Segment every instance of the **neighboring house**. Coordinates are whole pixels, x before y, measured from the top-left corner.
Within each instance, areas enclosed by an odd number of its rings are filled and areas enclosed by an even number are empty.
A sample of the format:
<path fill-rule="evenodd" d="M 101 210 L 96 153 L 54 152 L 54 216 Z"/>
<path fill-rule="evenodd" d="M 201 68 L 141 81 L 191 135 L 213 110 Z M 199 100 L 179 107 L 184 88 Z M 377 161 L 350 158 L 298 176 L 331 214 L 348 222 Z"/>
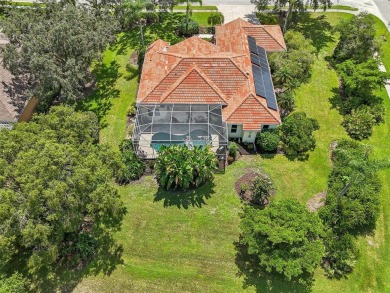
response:
<path fill-rule="evenodd" d="M 15 88 L 10 87 L 13 83 L 13 77 L 11 73 L 2 66 L 2 60 L 0 57 L 0 128 L 6 128 L 11 129 L 14 123 L 20 121 L 27 121 L 30 119 L 35 108 L 38 103 L 38 99 L 32 99 L 28 100 L 28 101 L 24 98 L 19 97 L 15 91 Z M 5 35 L 0 32 L 0 47 L 5 45 L 9 42 Z"/>
<path fill-rule="evenodd" d="M 168 43 L 158 39 L 147 48 L 137 97 L 137 114 L 136 125 L 133 137 L 134 145 L 139 155 L 148 158 L 155 158 L 161 145 L 179 144 L 194 145 L 211 144 L 214 151 L 221 156 L 225 155 L 228 138 L 235 138 L 247 143 L 254 143 L 257 133 L 263 129 L 276 127 L 281 121 L 267 58 L 266 52 L 279 52 L 287 50 L 280 27 L 275 25 L 253 25 L 242 19 L 238 19 L 224 25 L 215 27 L 215 45 L 197 37 L 192 37 L 172 46 Z"/>

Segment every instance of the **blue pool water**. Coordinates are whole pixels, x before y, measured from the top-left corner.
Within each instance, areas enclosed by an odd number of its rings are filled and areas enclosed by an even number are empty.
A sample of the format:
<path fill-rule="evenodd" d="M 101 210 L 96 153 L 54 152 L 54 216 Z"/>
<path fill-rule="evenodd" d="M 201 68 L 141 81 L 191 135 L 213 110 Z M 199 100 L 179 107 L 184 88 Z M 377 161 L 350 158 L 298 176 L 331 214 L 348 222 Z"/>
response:
<path fill-rule="evenodd" d="M 159 151 L 163 145 L 167 146 L 176 144 L 179 145 L 185 145 L 186 138 L 189 136 L 191 137 L 191 142 L 193 146 L 205 146 L 211 139 L 208 135 L 207 131 L 201 130 L 195 130 L 190 133 L 191 134 L 183 135 L 172 135 L 172 141 L 170 141 L 170 137 L 169 133 L 160 132 L 153 135 L 152 138 L 151 146 L 157 151 Z M 204 137 L 208 137 L 208 139 L 204 140 Z"/>

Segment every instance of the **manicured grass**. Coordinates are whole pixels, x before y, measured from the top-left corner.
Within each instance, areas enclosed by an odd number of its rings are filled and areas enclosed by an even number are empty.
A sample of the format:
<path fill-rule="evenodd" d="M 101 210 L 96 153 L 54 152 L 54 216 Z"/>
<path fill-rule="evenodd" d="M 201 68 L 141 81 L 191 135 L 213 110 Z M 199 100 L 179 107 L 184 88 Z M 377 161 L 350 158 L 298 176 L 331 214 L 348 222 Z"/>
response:
<path fill-rule="evenodd" d="M 345 10 L 354 11 L 358 11 L 359 9 L 355 7 L 353 7 L 342 5 L 332 5 L 331 9 Z"/>
<path fill-rule="evenodd" d="M 192 5 L 191 9 L 194 11 L 211 10 L 218 10 L 217 6 L 198 6 Z M 174 6 L 173 10 L 186 10 L 186 6 Z"/>
<path fill-rule="evenodd" d="M 239 216 L 242 206 L 234 190 L 234 183 L 241 175 L 250 170 L 261 170 L 269 173 L 277 188 L 276 197 L 296 197 L 304 204 L 311 196 L 326 189 L 327 177 L 330 170 L 329 145 L 333 140 L 348 137 L 340 124 L 342 119 L 337 110 L 333 108 L 329 100 L 335 93 L 338 86 L 337 75 L 325 60 L 331 55 L 338 36 L 330 29 L 342 19 L 353 16 L 342 13 L 316 14 L 304 20 L 305 24 L 297 28 L 311 38 L 318 52 L 310 81 L 300 87 L 297 93 L 297 110 L 301 110 L 318 120 L 321 128 L 316 132 L 317 146 L 307 161 L 291 161 L 280 155 L 273 157 L 252 156 L 241 159 L 226 169 L 226 173 L 215 176 L 214 184 L 208 184 L 195 191 L 169 193 L 161 191 L 150 176 L 126 186 L 118 187 L 128 211 L 121 230 L 116 236 L 117 241 L 123 246 L 122 263 L 117 265 L 109 276 L 91 274 L 80 281 L 74 292 L 300 292 L 304 291 L 302 287 L 276 278 L 254 277 L 243 270 L 236 258 L 237 251 L 234 244 L 239 238 Z M 125 136 L 126 110 L 135 97 L 137 84 L 137 71 L 127 66 L 130 55 L 139 41 L 138 32 L 134 31 L 119 35 L 118 43 L 105 52 L 104 65 L 99 81 L 102 85 L 107 84 L 86 104 L 92 109 L 101 110 L 101 120 L 108 125 L 101 131 L 101 141 L 115 146 Z M 320 267 L 316 272 L 312 292 L 389 292 L 390 254 L 390 200 L 388 196 L 390 192 L 390 170 L 381 171 L 382 195 L 382 211 L 375 234 L 358 240 L 361 256 L 354 271 L 346 280 L 328 280 Z M 390 135 L 390 102 L 385 92 L 381 91 L 387 110 L 386 122 L 374 128 L 374 135 L 364 143 L 372 145 L 374 155 L 379 158 L 390 157 L 389 139 Z M 168 41 L 179 41 L 174 35 L 168 33 L 167 23 L 147 30 L 148 42 L 159 36 Z M 383 52 L 384 64 L 390 69 L 390 49 Z M 120 91 L 106 97 L 107 88 Z M 98 101 L 104 101 L 103 107 L 99 107 Z M 378 23 L 379 30 L 384 28 Z"/>
<path fill-rule="evenodd" d="M 203 26 L 204 27 L 209 26 L 208 21 L 208 17 L 210 16 L 211 12 L 193 12 L 191 18 L 192 19 L 198 22 L 199 26 Z"/>

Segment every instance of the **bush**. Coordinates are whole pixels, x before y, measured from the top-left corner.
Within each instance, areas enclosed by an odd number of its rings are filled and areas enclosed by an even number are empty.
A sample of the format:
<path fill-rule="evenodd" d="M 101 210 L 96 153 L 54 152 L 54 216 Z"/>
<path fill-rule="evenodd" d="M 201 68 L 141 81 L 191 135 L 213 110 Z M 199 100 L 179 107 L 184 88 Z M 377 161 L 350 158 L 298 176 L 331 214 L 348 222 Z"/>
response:
<path fill-rule="evenodd" d="M 361 107 L 357 109 L 352 111 L 350 115 L 346 115 L 342 124 L 345 128 L 349 136 L 354 139 L 359 140 L 365 139 L 371 136 L 375 119 L 374 117 L 366 107 Z"/>
<path fill-rule="evenodd" d="M 287 155 L 298 155 L 303 154 L 309 151 L 314 149 L 316 143 L 313 134 L 314 131 L 319 129 L 319 125 L 317 121 L 312 118 L 308 118 L 304 112 L 294 112 L 287 117 L 282 125 L 278 128 L 280 133 L 280 137 L 282 144 L 284 150 Z"/>
<path fill-rule="evenodd" d="M 191 150 L 185 146 L 177 145 L 171 145 L 170 147 L 162 146 L 156 161 L 155 167 L 157 180 L 161 187 L 167 190 L 172 189 L 185 189 L 199 186 L 209 180 L 213 178 L 213 174 L 217 167 L 218 162 L 214 153 L 210 148 L 210 146 L 202 147 L 195 147 Z"/>
<path fill-rule="evenodd" d="M 325 250 L 325 256 L 323 262 L 323 267 L 328 277 L 333 278 L 340 278 L 353 271 L 358 255 L 358 250 L 355 245 L 353 236 L 347 234 L 339 236 L 330 233 L 325 239 L 324 241 L 326 249 Z"/>
<path fill-rule="evenodd" d="M 127 110 L 127 116 L 135 116 L 137 111 L 136 107 L 136 103 L 135 102 L 131 103 L 131 104 Z"/>
<path fill-rule="evenodd" d="M 234 161 L 235 160 L 238 154 L 238 149 L 239 151 L 237 144 L 234 142 L 230 142 L 228 148 L 229 156 L 233 157 Z"/>
<path fill-rule="evenodd" d="M 257 137 L 256 141 L 262 151 L 269 152 L 274 152 L 276 151 L 280 141 L 280 138 L 278 133 L 277 130 L 271 129 L 269 130 L 265 130 L 260 132 Z"/>
<path fill-rule="evenodd" d="M 256 15 L 258 19 L 262 25 L 279 24 L 279 20 L 277 16 L 278 15 L 267 13 L 257 12 Z"/>
<path fill-rule="evenodd" d="M 188 27 L 188 31 L 186 31 L 186 22 L 185 20 L 181 22 L 178 27 L 178 32 L 179 30 L 180 35 L 190 36 L 191 35 L 197 34 L 199 31 L 199 25 L 196 21 L 192 20 L 189 20 Z"/>
<path fill-rule="evenodd" d="M 257 176 L 253 181 L 250 188 L 252 196 L 252 201 L 256 203 L 263 204 L 267 204 L 269 201 L 270 193 L 273 188 L 273 185 L 270 179 L 263 176 Z"/>
<path fill-rule="evenodd" d="M 132 141 L 124 139 L 119 147 L 121 152 L 121 156 L 122 166 L 118 172 L 116 179 L 119 184 L 126 184 L 134 180 L 138 180 L 142 176 L 145 169 L 145 164 L 142 159 L 137 156 L 133 148 Z"/>

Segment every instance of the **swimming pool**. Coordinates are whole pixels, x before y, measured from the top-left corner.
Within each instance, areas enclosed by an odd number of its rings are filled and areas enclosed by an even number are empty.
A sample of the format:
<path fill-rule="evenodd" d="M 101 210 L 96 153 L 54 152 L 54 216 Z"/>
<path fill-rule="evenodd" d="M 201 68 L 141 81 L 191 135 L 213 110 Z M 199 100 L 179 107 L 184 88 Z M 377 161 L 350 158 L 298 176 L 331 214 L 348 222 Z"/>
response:
<path fill-rule="evenodd" d="M 211 136 L 209 136 L 207 131 L 201 130 L 195 130 L 185 135 L 171 135 L 171 138 L 169 133 L 162 132 L 156 133 L 152 136 L 152 140 L 151 145 L 154 150 L 159 151 L 163 145 L 169 146 L 174 144 L 179 145 L 186 145 L 187 138 L 190 138 L 192 146 L 204 146 L 208 144 L 211 140 Z"/>

